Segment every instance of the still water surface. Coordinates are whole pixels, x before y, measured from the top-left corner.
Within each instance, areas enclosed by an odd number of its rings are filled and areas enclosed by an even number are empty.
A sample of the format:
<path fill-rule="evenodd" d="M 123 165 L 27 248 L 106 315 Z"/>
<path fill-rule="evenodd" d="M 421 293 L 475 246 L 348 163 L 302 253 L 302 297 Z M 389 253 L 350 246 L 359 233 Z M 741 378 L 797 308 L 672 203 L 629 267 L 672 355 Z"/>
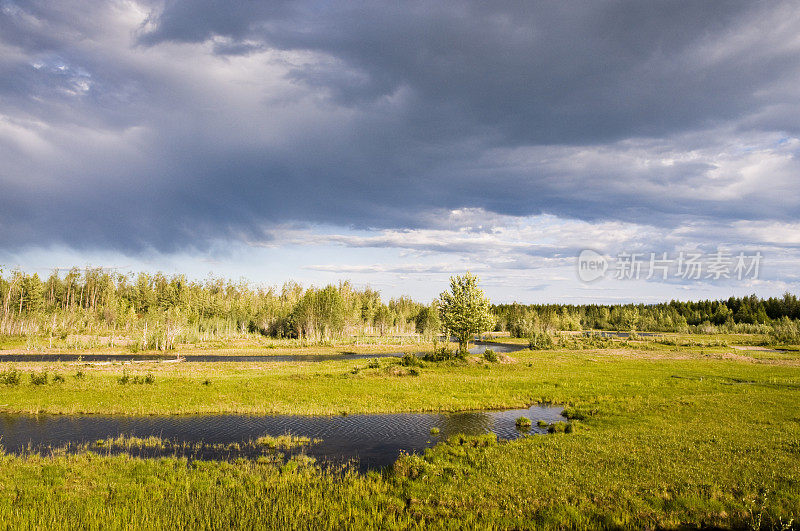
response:
<path fill-rule="evenodd" d="M 333 416 L 272 415 L 266 416 L 226 415 L 168 416 L 144 416 L 140 417 L 95 415 L 67 416 L 0 414 L 0 441 L 6 452 L 19 453 L 29 449 L 46 452 L 48 448 L 70 447 L 120 435 L 142 437 L 155 436 L 170 440 L 206 444 L 201 449 L 182 455 L 202 459 L 227 459 L 235 457 L 253 457 L 264 449 L 244 449 L 238 453 L 219 449 L 220 444 L 243 443 L 265 435 L 279 436 L 286 433 L 322 440 L 304 449 L 305 453 L 324 462 L 340 463 L 355 459 L 361 471 L 392 465 L 401 451 L 418 452 L 454 434 L 478 435 L 493 432 L 501 439 L 514 439 L 523 435 L 514 424 L 520 415 L 532 419 L 533 427 L 526 433 L 541 434 L 547 431 L 536 426 L 538 419 L 550 423 L 561 420 L 562 407 L 536 405 L 525 409 L 447 413 L 404 413 Z M 145 457 L 163 455 L 151 449 L 134 449 L 131 453 Z M 433 427 L 440 429 L 438 437 L 430 434 Z"/>
<path fill-rule="evenodd" d="M 185 362 L 314 362 L 337 360 L 354 360 L 404 356 L 401 352 L 379 353 L 358 353 L 346 352 L 331 355 L 297 354 L 275 355 L 255 353 L 264 351 L 246 351 L 240 354 L 191 354 L 181 355 L 181 359 Z M 61 353 L 57 354 L 0 354 L 0 362 L 73 362 L 77 361 L 92 362 L 172 361 L 176 360 L 176 354 L 78 354 Z M 482 354 L 488 347 L 498 353 L 507 353 L 525 349 L 528 345 L 519 345 L 482 342 L 476 342 L 475 346 L 469 350 L 471 354 Z M 420 356 L 425 353 L 418 352 Z"/>

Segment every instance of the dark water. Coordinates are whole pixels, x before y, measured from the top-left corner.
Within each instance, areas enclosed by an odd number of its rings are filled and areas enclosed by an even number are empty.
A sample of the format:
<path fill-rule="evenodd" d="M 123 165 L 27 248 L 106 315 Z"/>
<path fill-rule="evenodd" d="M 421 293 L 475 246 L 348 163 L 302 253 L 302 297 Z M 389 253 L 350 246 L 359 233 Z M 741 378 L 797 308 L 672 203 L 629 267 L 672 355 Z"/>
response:
<path fill-rule="evenodd" d="M 275 415 L 269 416 L 216 415 L 208 416 L 151 416 L 145 417 L 111 416 L 41 416 L 0 414 L 0 442 L 7 452 L 18 453 L 29 449 L 45 451 L 49 448 L 73 446 L 121 435 L 142 437 L 156 436 L 166 439 L 191 443 L 204 442 L 208 447 L 190 456 L 203 459 L 224 459 L 238 456 L 210 446 L 231 443 L 242 443 L 266 435 L 276 436 L 288 433 L 323 440 L 304 449 L 304 453 L 327 463 L 342 463 L 354 459 L 361 471 L 391 465 L 402 451 L 418 452 L 454 434 L 478 435 L 492 432 L 502 439 L 515 439 L 523 434 L 516 429 L 515 422 L 520 415 L 531 419 L 534 426 L 526 433 L 541 434 L 547 431 L 536 426 L 538 419 L 551 423 L 560 420 L 563 408 L 554 406 L 533 406 L 526 409 L 448 413 L 407 413 L 324 416 Z M 438 436 L 431 435 L 430 430 L 435 427 L 441 431 Z M 149 456 L 145 448 L 139 455 Z"/>
<path fill-rule="evenodd" d="M 180 355 L 185 362 L 311 362 L 353 360 L 403 356 L 402 352 L 384 353 L 360 353 L 344 352 L 340 354 L 325 355 L 303 354 L 274 355 L 264 354 L 234 354 L 230 355 L 212 354 L 196 354 Z M 0 354 L 0 362 L 73 362 L 77 361 L 94 362 L 158 361 L 176 360 L 176 354 L 60 354 Z M 482 354 L 488 347 L 499 353 L 509 353 L 527 348 L 527 346 L 484 342 L 476 342 L 474 347 L 469 350 L 471 354 Z M 417 352 L 420 356 L 425 353 Z"/>
<path fill-rule="evenodd" d="M 587 336 L 592 336 L 614 338 L 626 338 L 630 337 L 630 332 L 604 331 L 587 331 L 583 334 Z M 636 332 L 636 335 L 643 337 L 653 337 L 665 335 L 661 333 L 647 332 Z"/>

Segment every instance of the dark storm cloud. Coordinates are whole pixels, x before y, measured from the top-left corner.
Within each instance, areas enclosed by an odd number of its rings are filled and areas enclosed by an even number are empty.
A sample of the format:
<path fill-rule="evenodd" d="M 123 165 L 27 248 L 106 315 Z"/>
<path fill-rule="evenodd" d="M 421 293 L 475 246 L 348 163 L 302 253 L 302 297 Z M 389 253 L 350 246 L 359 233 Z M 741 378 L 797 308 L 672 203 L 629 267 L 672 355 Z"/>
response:
<path fill-rule="evenodd" d="M 463 136 L 465 124 L 470 132 L 500 135 L 496 140 L 504 144 L 600 142 L 641 135 L 661 135 L 701 124 L 737 117 L 759 105 L 756 92 L 785 73 L 796 74 L 799 59 L 792 50 L 750 49 L 716 62 L 708 57 L 716 43 L 760 20 L 751 2 L 599 2 L 589 3 L 465 2 L 396 4 L 358 1 L 339 8 L 326 3 L 280 3 L 276 7 L 248 9 L 191 2 L 170 2 L 156 19 L 157 27 L 139 38 L 148 45 L 166 41 L 200 41 L 219 35 L 237 41 L 254 40 L 282 50 L 310 50 L 332 60 L 294 70 L 295 79 L 325 89 L 337 103 L 356 105 L 371 103 L 407 87 L 416 99 L 408 117 L 418 125 L 417 134 L 432 130 L 434 139 L 448 132 Z"/>
<path fill-rule="evenodd" d="M 434 213 L 467 207 L 516 216 L 544 213 L 587 220 L 614 219 L 674 227 L 687 218 L 787 220 L 800 215 L 798 190 L 792 187 L 797 153 L 782 147 L 780 167 L 764 170 L 780 193 L 771 197 L 768 187 L 740 186 L 738 173 L 714 177 L 732 193 L 690 193 L 706 186 L 722 152 L 744 156 L 735 145 L 766 132 L 797 135 L 797 123 L 780 110 L 796 107 L 800 54 L 790 40 L 800 29 L 792 4 L 735 2 L 613 2 L 532 4 L 521 2 L 382 3 L 232 2 L 195 1 L 140 4 L 142 16 L 136 20 L 126 3 L 0 2 L 0 212 L 0 246 L 61 244 L 135 250 L 151 247 L 164 251 L 207 244 L 210 238 L 263 240 L 274 225 L 290 221 L 368 228 L 427 228 L 444 223 Z M 670 164 L 641 164 L 642 159 L 675 157 Z M 723 132 L 727 138 L 703 138 L 702 131 Z"/>

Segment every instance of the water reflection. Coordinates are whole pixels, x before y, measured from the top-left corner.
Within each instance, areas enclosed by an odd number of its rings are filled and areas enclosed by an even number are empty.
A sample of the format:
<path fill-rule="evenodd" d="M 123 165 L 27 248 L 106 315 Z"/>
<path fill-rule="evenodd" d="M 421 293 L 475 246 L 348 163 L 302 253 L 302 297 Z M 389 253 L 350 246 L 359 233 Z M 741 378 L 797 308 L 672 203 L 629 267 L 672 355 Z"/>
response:
<path fill-rule="evenodd" d="M 335 416 L 331 417 L 286 415 L 258 416 L 229 415 L 124 417 L 120 416 L 35 416 L 0 414 L 0 441 L 7 452 L 18 453 L 30 448 L 42 451 L 52 447 L 76 446 L 123 435 L 144 438 L 154 436 L 182 443 L 204 443 L 200 450 L 189 455 L 204 459 L 222 459 L 239 456 L 254 456 L 260 449 L 241 449 L 235 451 L 224 447 L 233 443 L 245 443 L 264 435 L 276 436 L 288 433 L 322 441 L 305 449 L 306 454 L 328 462 L 341 462 L 356 459 L 361 470 L 386 466 L 394 462 L 401 451 L 418 452 L 440 440 L 459 433 L 475 435 L 492 432 L 502 439 L 513 439 L 520 436 L 514 422 L 520 415 L 530 418 L 535 426 L 530 433 L 545 433 L 536 426 L 536 421 L 554 422 L 560 420 L 561 407 L 534 406 L 526 409 L 453 413 L 408 413 Z M 131 452 L 145 457 L 159 454 L 158 450 L 143 448 Z M 433 437 L 429 431 L 436 426 L 440 431 L 439 437 Z"/>

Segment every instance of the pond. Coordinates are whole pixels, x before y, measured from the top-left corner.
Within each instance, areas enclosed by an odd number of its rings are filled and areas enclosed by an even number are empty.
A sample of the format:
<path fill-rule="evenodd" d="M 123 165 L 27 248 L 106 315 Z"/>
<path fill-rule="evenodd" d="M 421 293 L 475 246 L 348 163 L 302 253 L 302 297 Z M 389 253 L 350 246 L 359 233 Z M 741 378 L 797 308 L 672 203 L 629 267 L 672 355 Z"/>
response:
<path fill-rule="evenodd" d="M 403 357 L 403 352 L 365 353 L 344 352 L 339 354 L 324 355 L 316 354 L 279 354 L 275 355 L 251 353 L 231 354 L 180 354 L 180 359 L 185 362 L 311 362 L 369 359 L 388 357 Z M 94 362 L 178 361 L 176 354 L 82 354 L 78 353 L 38 354 L 0 354 L 0 362 L 74 362 L 78 361 Z M 476 342 L 469 352 L 473 354 L 482 354 L 488 347 L 499 353 L 507 353 L 525 349 L 528 345 L 519 345 L 482 342 Z M 425 353 L 417 352 L 420 356 Z"/>
<path fill-rule="evenodd" d="M 235 450 L 230 449 L 230 443 L 246 443 L 265 435 L 277 436 L 287 434 L 321 440 L 304 448 L 303 452 L 325 463 L 342 463 L 353 460 L 361 471 L 389 466 L 396 460 L 401 451 L 419 452 L 452 435 L 458 434 L 475 435 L 494 433 L 499 439 L 513 440 L 523 435 L 514 424 L 520 415 L 529 418 L 533 425 L 527 434 L 544 434 L 547 430 L 536 426 L 539 419 L 549 423 L 560 421 L 563 408 L 557 406 L 535 405 L 524 409 L 476 411 L 452 413 L 405 413 L 328 416 L 277 415 L 263 416 L 231 415 L 175 416 L 144 416 L 140 417 L 95 415 L 67 416 L 0 414 L 0 442 L 7 453 L 18 453 L 30 450 L 46 452 L 53 448 L 77 449 L 81 444 L 89 444 L 89 450 L 98 439 L 107 439 L 122 435 L 144 438 L 155 436 L 167 440 L 198 444 L 191 447 L 174 445 L 170 449 L 134 448 L 126 450 L 130 454 L 146 457 L 168 454 L 200 459 L 228 459 L 238 457 L 256 457 L 268 451 L 253 444 L 243 444 Z M 441 431 L 435 436 L 431 434 L 432 427 Z"/>

